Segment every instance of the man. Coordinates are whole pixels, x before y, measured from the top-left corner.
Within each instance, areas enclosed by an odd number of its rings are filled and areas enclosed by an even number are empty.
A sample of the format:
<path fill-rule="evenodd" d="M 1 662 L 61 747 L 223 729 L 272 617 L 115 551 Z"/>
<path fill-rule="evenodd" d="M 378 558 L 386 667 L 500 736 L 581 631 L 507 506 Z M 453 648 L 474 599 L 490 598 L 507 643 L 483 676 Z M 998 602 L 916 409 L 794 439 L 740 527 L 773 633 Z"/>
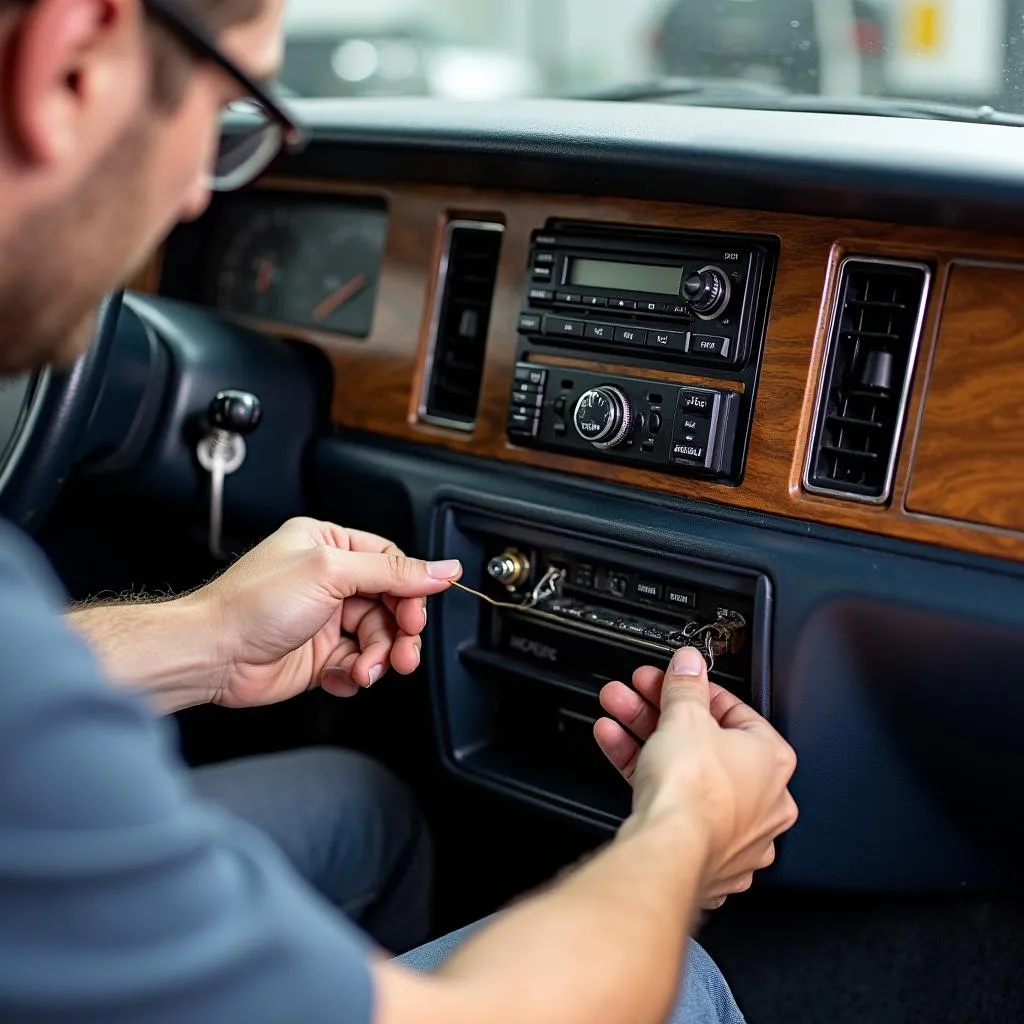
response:
<path fill-rule="evenodd" d="M 0 1018 L 6 1021 L 271 1021 L 454 1024 L 464 1021 L 655 1022 L 670 1013 L 697 914 L 748 887 L 755 871 L 772 863 L 775 840 L 797 817 L 787 787 L 796 763 L 792 750 L 761 717 L 707 680 L 701 656 L 684 648 L 666 675 L 650 667 L 604 689 L 596 740 L 634 788 L 634 810 L 612 843 L 573 874 L 480 927 L 434 974 L 419 976 L 392 961 L 301 880 L 273 842 L 201 798 L 151 713 L 208 701 L 236 707 L 280 701 L 317 684 L 342 697 L 376 682 L 388 667 L 407 674 L 417 666 L 428 597 L 444 590 L 461 571 L 457 563 L 428 564 L 406 557 L 383 539 L 297 519 L 247 555 L 212 585 L 172 602 L 60 614 L 59 595 L 38 550 L 0 523 Z M 129 274 L 178 218 L 198 215 L 207 202 L 220 108 L 255 91 L 280 61 L 282 0 L 192 0 L 211 37 L 159 0 L 0 0 L 0 371 L 68 361 L 87 343 L 98 298 Z M 694 945 L 686 992 L 707 996 L 703 1019 L 740 1019 L 721 978 Z M 259 143 L 241 154 L 266 156 Z"/>

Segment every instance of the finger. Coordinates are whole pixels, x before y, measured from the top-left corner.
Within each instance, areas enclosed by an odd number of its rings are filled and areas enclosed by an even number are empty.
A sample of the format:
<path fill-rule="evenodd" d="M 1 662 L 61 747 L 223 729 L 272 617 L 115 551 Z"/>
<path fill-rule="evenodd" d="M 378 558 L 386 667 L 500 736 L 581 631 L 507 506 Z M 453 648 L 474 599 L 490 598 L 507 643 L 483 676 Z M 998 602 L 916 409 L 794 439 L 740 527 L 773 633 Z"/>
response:
<path fill-rule="evenodd" d="M 427 623 L 426 598 L 407 598 L 392 602 L 385 599 L 385 604 L 389 607 L 401 631 L 409 635 L 416 635 L 421 634 Z"/>
<path fill-rule="evenodd" d="M 608 759 L 619 771 L 628 782 L 635 772 L 637 758 L 640 751 L 639 744 L 616 722 L 607 718 L 601 718 L 594 725 L 594 736 L 600 748 Z"/>
<path fill-rule="evenodd" d="M 328 667 L 323 670 L 320 679 L 320 688 L 332 696 L 343 698 L 349 698 L 355 696 L 361 688 L 354 681 L 349 673 L 340 668 Z"/>
<path fill-rule="evenodd" d="M 658 722 L 658 711 L 653 707 L 638 693 L 619 682 L 611 682 L 604 687 L 599 696 L 600 702 L 605 711 L 620 723 L 641 741 L 645 741 L 653 734 Z"/>
<path fill-rule="evenodd" d="M 446 590 L 452 581 L 462 576 L 462 567 L 460 561 L 452 560 L 429 563 L 392 553 L 366 553 L 340 550 L 329 547 L 320 547 L 311 552 L 310 569 L 319 585 L 338 601 L 357 595 L 376 596 L 387 594 L 401 598 L 423 597 Z"/>
<path fill-rule="evenodd" d="M 392 668 L 397 674 L 405 676 L 412 674 L 419 666 L 421 662 L 421 646 L 422 642 L 419 636 L 410 636 L 399 632 L 392 647 L 390 659 Z"/>
<path fill-rule="evenodd" d="M 391 653 L 398 633 L 397 625 L 389 612 L 381 604 L 374 604 L 373 608 L 362 617 L 356 630 L 361 652 L 350 670 L 354 680 L 361 686 L 371 686 L 381 678 L 390 666 Z"/>
<path fill-rule="evenodd" d="M 660 708 L 664 676 L 664 672 L 652 666 L 643 666 L 635 671 L 632 678 L 633 686 L 653 707 Z"/>
<path fill-rule="evenodd" d="M 713 716 L 723 728 L 735 728 L 742 729 L 771 727 L 765 719 L 731 692 L 716 684 L 710 684 L 710 709 Z"/>
<path fill-rule="evenodd" d="M 662 688 L 661 705 L 663 714 L 689 707 L 694 707 L 707 710 L 710 703 L 710 695 L 706 663 L 703 656 L 694 647 L 681 647 L 675 654 L 666 672 Z"/>

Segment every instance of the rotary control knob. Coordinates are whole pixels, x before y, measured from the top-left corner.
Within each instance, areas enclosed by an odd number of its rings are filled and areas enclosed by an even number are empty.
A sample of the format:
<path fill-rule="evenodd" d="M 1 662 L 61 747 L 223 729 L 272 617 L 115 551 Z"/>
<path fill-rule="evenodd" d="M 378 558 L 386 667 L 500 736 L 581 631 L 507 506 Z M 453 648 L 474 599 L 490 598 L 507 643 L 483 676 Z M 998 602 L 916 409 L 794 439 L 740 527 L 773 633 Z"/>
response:
<path fill-rule="evenodd" d="M 632 413 L 629 399 L 619 388 L 612 385 L 603 385 L 587 391 L 578 400 L 573 414 L 574 425 L 579 436 L 597 448 L 606 449 L 614 447 L 626 439 L 631 425 Z"/>
<path fill-rule="evenodd" d="M 731 292 L 729 279 L 723 271 L 716 267 L 708 266 L 689 276 L 684 282 L 682 292 L 693 311 L 703 319 L 710 320 L 718 316 L 727 307 Z"/>

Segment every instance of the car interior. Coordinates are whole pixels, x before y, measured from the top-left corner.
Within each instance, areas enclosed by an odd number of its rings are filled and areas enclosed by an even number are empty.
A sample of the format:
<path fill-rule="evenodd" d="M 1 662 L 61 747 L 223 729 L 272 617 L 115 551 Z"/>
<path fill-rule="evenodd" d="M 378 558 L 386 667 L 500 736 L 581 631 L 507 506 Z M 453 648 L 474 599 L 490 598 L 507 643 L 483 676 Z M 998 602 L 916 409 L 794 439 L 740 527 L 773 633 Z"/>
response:
<path fill-rule="evenodd" d="M 311 515 L 387 536 L 416 557 L 462 559 L 468 587 L 431 598 L 422 669 L 342 701 L 314 691 L 283 705 L 238 712 L 203 706 L 178 715 L 182 753 L 191 765 L 320 743 L 367 751 L 415 789 L 436 843 L 435 935 L 486 916 L 608 841 L 630 808 L 630 790 L 592 741 L 600 686 L 691 643 L 704 652 L 714 679 L 766 714 L 796 750 L 798 821 L 755 886 L 706 918 L 700 933 L 750 1021 L 1005 1022 L 1024 1019 L 1024 918 L 1018 892 L 1024 758 L 1024 155 L 1011 124 L 684 104 L 515 100 L 469 103 L 400 98 L 292 101 L 313 140 L 239 193 L 216 195 L 203 217 L 177 228 L 142 274 L 103 307 L 95 346 L 75 366 L 0 383 L 0 511 L 36 535 L 73 598 L 170 593 L 199 586 L 292 515 Z"/>

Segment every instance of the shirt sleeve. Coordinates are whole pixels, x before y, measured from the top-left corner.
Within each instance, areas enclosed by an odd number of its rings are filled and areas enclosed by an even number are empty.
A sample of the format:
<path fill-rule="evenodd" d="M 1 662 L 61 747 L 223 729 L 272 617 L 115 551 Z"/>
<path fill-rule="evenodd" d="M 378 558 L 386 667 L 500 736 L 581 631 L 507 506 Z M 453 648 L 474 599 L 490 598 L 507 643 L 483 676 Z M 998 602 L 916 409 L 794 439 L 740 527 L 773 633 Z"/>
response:
<path fill-rule="evenodd" d="M 369 1024 L 373 1010 L 369 944 L 353 925 L 309 889 L 272 845 L 255 831 L 197 801 L 167 730 L 140 699 L 107 685 L 86 646 L 65 627 L 34 553 L 0 523 L 0 1021 L 177 1024 L 279 1022 Z"/>

